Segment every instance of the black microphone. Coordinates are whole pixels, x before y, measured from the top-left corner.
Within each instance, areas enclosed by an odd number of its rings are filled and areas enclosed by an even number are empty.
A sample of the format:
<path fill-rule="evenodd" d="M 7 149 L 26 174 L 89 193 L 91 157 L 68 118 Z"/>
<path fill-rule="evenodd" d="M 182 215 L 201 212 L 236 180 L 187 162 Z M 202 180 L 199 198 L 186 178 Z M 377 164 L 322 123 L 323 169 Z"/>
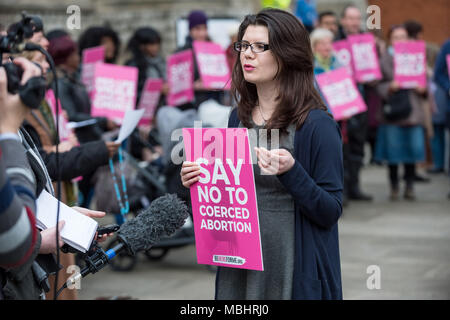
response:
<path fill-rule="evenodd" d="M 119 244 L 105 252 L 99 246 L 93 258 L 87 260 L 88 265 L 77 274 L 69 278 L 62 288 L 57 292 L 59 293 L 68 286 L 74 284 L 80 279 L 91 273 L 95 273 L 105 266 L 113 258 L 124 249 L 131 255 L 135 255 L 137 251 L 147 250 L 159 241 L 161 237 L 165 235 L 170 236 L 178 229 L 183 226 L 189 214 L 186 204 L 174 194 L 167 194 L 154 200 L 148 208 L 141 211 L 136 218 L 127 221 L 121 225 L 118 234 Z"/>

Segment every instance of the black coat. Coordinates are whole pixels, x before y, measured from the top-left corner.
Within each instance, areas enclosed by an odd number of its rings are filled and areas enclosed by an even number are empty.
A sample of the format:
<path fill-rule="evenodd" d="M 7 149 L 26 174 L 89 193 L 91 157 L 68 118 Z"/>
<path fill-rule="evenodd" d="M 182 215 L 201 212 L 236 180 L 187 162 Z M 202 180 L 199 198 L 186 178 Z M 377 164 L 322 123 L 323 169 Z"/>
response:
<path fill-rule="evenodd" d="M 101 166 L 108 164 L 109 156 L 105 141 L 99 140 L 82 144 L 76 147 L 73 147 L 70 151 L 59 153 L 59 164 L 62 181 L 68 181 L 79 176 L 87 175 L 91 173 Z M 57 180 L 56 159 L 56 153 L 53 152 L 49 153 L 44 150 L 38 135 L 34 128 L 26 122 L 25 122 L 23 126 L 32 138 L 46 166 L 50 177 L 53 181 Z"/>

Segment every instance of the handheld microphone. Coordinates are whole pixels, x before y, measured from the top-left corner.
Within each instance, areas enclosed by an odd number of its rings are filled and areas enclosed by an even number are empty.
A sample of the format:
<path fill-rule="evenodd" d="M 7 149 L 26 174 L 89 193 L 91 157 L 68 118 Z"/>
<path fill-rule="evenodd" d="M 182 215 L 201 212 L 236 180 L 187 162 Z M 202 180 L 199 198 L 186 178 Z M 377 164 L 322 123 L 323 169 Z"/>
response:
<path fill-rule="evenodd" d="M 91 273 L 96 273 L 101 269 L 122 250 L 126 250 L 131 255 L 135 255 L 137 251 L 147 250 L 159 241 L 162 236 L 170 236 L 178 229 L 183 226 L 189 214 L 186 204 L 174 194 L 167 194 L 154 200 L 148 208 L 141 211 L 136 218 L 129 220 L 122 224 L 118 233 L 119 244 L 105 252 L 99 246 L 93 256 L 87 259 L 87 266 L 80 271 L 80 273 L 69 278 L 64 285 L 58 292 L 58 294 L 66 287 L 74 284 L 80 279 Z"/>

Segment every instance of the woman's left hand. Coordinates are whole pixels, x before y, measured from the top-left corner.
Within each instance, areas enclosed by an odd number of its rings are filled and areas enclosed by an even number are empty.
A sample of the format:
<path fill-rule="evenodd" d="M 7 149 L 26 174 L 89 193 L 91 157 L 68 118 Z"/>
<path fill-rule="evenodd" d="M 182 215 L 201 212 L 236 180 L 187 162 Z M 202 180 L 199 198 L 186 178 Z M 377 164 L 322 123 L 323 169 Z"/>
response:
<path fill-rule="evenodd" d="M 284 173 L 291 169 L 295 165 L 295 160 L 292 155 L 288 150 L 284 149 L 274 149 L 269 151 L 265 148 L 261 147 L 255 147 L 256 154 L 258 158 L 258 164 L 264 174 L 275 175 L 279 175 Z"/>
<path fill-rule="evenodd" d="M 103 218 L 106 214 L 105 212 L 92 210 L 75 206 L 71 208 L 81 213 L 82 214 L 91 218 Z M 104 242 L 107 238 L 112 236 L 114 235 L 113 233 L 105 234 L 99 237 L 98 238 L 97 232 L 94 238 L 95 239 L 99 242 Z"/>

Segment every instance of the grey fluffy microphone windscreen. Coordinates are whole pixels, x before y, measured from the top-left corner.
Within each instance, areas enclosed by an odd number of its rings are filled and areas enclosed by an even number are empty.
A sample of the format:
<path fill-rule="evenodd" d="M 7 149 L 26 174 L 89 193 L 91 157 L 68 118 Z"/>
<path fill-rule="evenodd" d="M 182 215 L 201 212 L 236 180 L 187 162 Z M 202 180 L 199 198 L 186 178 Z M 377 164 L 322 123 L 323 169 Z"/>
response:
<path fill-rule="evenodd" d="M 168 235 L 168 237 L 184 224 L 189 214 L 186 204 L 174 194 L 167 194 L 154 200 L 148 208 L 141 211 L 136 218 L 126 221 L 119 229 L 118 236 L 126 245 L 131 254 L 135 254 L 137 251 L 146 250 L 158 242 L 162 236 Z"/>

